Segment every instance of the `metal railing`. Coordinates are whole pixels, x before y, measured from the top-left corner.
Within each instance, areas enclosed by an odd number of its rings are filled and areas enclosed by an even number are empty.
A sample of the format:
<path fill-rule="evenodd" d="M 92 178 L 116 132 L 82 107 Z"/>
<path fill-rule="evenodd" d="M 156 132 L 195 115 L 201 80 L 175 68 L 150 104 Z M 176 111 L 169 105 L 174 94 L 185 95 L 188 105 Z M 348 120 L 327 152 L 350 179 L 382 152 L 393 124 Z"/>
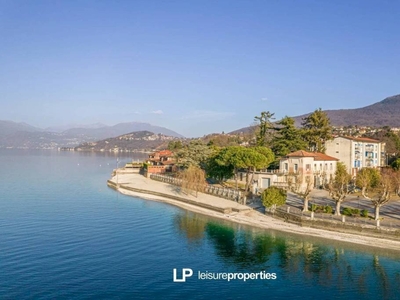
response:
<path fill-rule="evenodd" d="M 242 192 L 234 189 L 222 187 L 218 187 L 213 185 L 205 185 L 201 188 L 201 192 L 222 198 L 238 202 L 242 197 Z M 178 186 L 182 186 L 182 179 L 176 178 L 171 176 L 158 174 L 151 174 L 150 177 L 151 179 Z"/>

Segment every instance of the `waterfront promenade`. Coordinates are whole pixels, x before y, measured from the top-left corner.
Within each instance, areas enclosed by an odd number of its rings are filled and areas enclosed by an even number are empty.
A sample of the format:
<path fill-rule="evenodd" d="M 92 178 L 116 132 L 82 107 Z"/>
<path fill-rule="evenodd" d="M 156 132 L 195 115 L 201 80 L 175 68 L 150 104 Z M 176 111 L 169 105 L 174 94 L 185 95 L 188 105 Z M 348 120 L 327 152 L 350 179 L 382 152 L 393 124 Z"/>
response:
<path fill-rule="evenodd" d="M 359 244 L 375 247 L 400 251 L 400 241 L 391 240 L 340 232 L 329 231 L 315 228 L 303 227 L 270 217 L 247 206 L 242 205 L 235 202 L 210 195 L 199 193 L 197 198 L 192 195 L 188 195 L 181 191 L 179 187 L 146 178 L 139 174 L 118 174 L 118 176 L 114 176 L 108 181 L 108 185 L 122 193 L 128 195 L 168 203 L 195 212 L 255 227 L 317 237 L 326 239 Z"/>

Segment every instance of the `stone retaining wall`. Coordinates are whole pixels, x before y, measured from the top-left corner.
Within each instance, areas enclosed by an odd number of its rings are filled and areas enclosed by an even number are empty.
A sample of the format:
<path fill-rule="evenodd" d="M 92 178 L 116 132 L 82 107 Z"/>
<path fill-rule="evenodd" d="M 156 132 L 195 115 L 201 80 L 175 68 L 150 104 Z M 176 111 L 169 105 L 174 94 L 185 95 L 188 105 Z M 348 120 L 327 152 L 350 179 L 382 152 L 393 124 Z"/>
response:
<path fill-rule="evenodd" d="M 139 193 L 157 196 L 166 198 L 193 205 L 200 207 L 227 214 L 231 213 L 233 211 L 239 211 L 238 209 L 232 208 L 222 208 L 214 206 L 204 203 L 172 195 L 157 192 L 148 190 L 140 189 L 135 188 L 124 185 L 119 185 L 119 188 Z M 115 182 L 108 180 L 107 183 L 109 187 L 114 189 L 117 190 L 117 186 Z"/>
<path fill-rule="evenodd" d="M 357 224 L 350 222 L 343 222 L 337 219 L 331 220 L 325 219 L 319 219 L 316 217 L 313 219 L 307 216 L 302 216 L 295 213 L 289 213 L 283 209 L 279 209 L 272 213 L 267 213 L 276 218 L 282 219 L 287 222 L 299 225 L 303 227 L 307 227 L 320 229 L 344 233 L 356 234 L 360 234 L 364 236 L 389 239 L 396 240 L 400 240 L 400 230 L 391 228 L 386 226 L 375 227 L 370 225 L 365 226 Z"/>

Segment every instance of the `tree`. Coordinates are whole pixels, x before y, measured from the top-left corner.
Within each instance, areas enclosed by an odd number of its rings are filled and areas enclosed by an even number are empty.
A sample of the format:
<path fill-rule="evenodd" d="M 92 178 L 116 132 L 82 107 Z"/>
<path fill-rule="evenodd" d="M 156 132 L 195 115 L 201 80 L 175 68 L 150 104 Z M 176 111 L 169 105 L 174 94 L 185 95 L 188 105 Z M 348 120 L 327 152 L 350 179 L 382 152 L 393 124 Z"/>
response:
<path fill-rule="evenodd" d="M 391 167 L 395 170 L 397 171 L 400 170 L 400 158 L 397 158 L 396 160 L 392 162 Z"/>
<path fill-rule="evenodd" d="M 352 191 L 350 186 L 352 179 L 350 174 L 348 174 L 346 167 L 342 162 L 337 162 L 337 168 L 335 174 L 335 178 L 328 183 L 328 188 L 329 194 L 334 201 L 336 202 L 336 206 L 335 215 L 341 215 L 340 212 L 341 204 L 349 193 Z"/>
<path fill-rule="evenodd" d="M 361 191 L 362 195 L 366 198 L 366 192 L 367 192 L 369 188 L 373 188 L 377 187 L 380 181 L 380 174 L 378 169 L 372 168 L 363 168 L 357 172 L 356 179 L 356 186 L 361 187 Z"/>
<path fill-rule="evenodd" d="M 393 180 L 395 187 L 395 192 L 399 197 L 400 195 L 400 170 L 397 170 L 392 173 L 394 173 Z"/>
<path fill-rule="evenodd" d="M 197 198 L 199 190 L 200 192 L 204 190 L 206 183 L 205 172 L 197 166 L 191 165 L 188 168 L 182 171 L 178 174 L 178 178 L 182 180 L 182 182 L 181 186 L 184 191 L 189 194 L 190 194 L 191 191 L 194 191 Z"/>
<path fill-rule="evenodd" d="M 308 211 L 308 207 L 309 199 L 313 186 L 313 182 L 310 176 L 306 176 L 305 178 L 299 174 L 297 174 L 291 173 L 290 175 L 289 173 L 287 180 L 288 180 L 288 184 L 289 190 L 297 195 L 301 198 L 303 199 L 303 212 L 307 212 Z"/>
<path fill-rule="evenodd" d="M 272 212 L 274 212 L 275 211 L 277 206 L 280 206 L 285 204 L 286 202 L 287 192 L 283 189 L 273 186 L 271 186 L 263 191 L 261 197 L 263 205 L 267 208 Z"/>
<path fill-rule="evenodd" d="M 375 197 L 371 199 L 371 201 L 375 208 L 375 220 L 379 220 L 380 208 L 388 202 L 390 201 L 391 194 L 394 190 L 395 189 L 393 177 L 394 177 L 394 171 L 390 169 L 383 169 L 381 172 L 381 176 L 380 185 L 378 193 Z"/>
<path fill-rule="evenodd" d="M 232 167 L 235 180 L 236 189 L 238 189 L 238 172 L 240 168 L 246 168 L 246 166 L 244 158 L 244 154 L 245 148 L 240 146 L 231 146 L 222 149 L 215 161 L 218 164 L 222 166 L 228 167 Z"/>
<path fill-rule="evenodd" d="M 253 148 L 244 148 L 243 155 L 243 161 L 247 169 L 246 174 L 246 180 L 245 191 L 250 191 L 250 185 L 254 178 L 254 174 L 257 169 L 263 169 L 269 166 L 270 163 L 274 161 L 274 155 L 272 151 L 268 148 L 264 147 L 257 147 Z M 250 172 L 252 172 L 252 176 L 250 178 Z"/>
<path fill-rule="evenodd" d="M 308 145 L 308 150 L 315 152 L 325 152 L 325 141 L 332 139 L 332 127 L 330 124 L 330 120 L 326 113 L 319 108 L 311 114 L 305 118 L 303 118 L 303 137 Z"/>
<path fill-rule="evenodd" d="M 256 170 L 266 168 L 274 160 L 274 156 L 272 152 L 269 148 L 263 147 L 246 148 L 239 146 L 231 146 L 222 149 L 208 160 L 206 169 L 208 175 L 222 181 L 225 178 L 230 178 L 233 174 L 235 178 L 236 188 L 238 190 L 238 173 L 240 169 L 246 169 L 246 180 L 245 191 L 248 191 Z M 252 175 L 250 176 L 251 171 Z"/>
<path fill-rule="evenodd" d="M 273 138 L 271 142 L 273 152 L 274 152 L 277 157 L 282 157 L 292 152 L 303 149 L 307 148 L 307 144 L 302 138 L 300 129 L 296 128 L 294 119 L 287 116 L 281 120 L 276 124 L 279 125 L 275 128 L 276 134 Z"/>
<path fill-rule="evenodd" d="M 177 140 L 175 141 L 170 141 L 168 144 L 168 150 L 175 151 L 183 148 L 183 144 L 182 144 L 181 140 Z"/>
<path fill-rule="evenodd" d="M 363 136 L 379 140 L 380 141 L 385 143 L 385 152 L 391 156 L 391 157 L 395 157 L 399 155 L 400 151 L 400 138 L 398 134 L 392 131 L 392 129 L 388 126 L 384 126 L 379 130 L 375 130 L 372 132 L 368 132 L 363 135 Z"/>
<path fill-rule="evenodd" d="M 380 208 L 384 205 L 390 201 L 391 193 L 397 190 L 396 181 L 397 183 L 397 174 L 391 168 L 385 168 L 387 169 L 382 169 L 380 177 L 379 183 L 372 196 L 363 195 L 365 198 L 370 200 L 374 206 L 375 210 L 375 220 L 379 220 Z"/>
<path fill-rule="evenodd" d="M 204 168 L 207 160 L 212 153 L 212 149 L 205 144 L 200 140 L 193 140 L 175 153 L 176 163 L 177 166 L 184 169 L 190 166 L 196 166 Z"/>
<path fill-rule="evenodd" d="M 255 116 L 254 121 L 258 122 L 258 131 L 256 137 L 256 145 L 259 146 L 265 146 L 267 143 L 267 135 L 268 131 L 272 128 L 272 124 L 271 122 L 274 118 L 274 113 L 270 113 L 269 111 L 263 111 L 260 116 Z"/>
<path fill-rule="evenodd" d="M 223 163 L 222 150 L 220 150 L 215 153 L 208 158 L 206 165 L 206 172 L 207 176 L 208 176 L 215 179 L 219 182 L 221 183 L 221 182 L 234 176 L 234 169 L 233 165 L 229 164 L 221 164 L 222 161 Z"/>

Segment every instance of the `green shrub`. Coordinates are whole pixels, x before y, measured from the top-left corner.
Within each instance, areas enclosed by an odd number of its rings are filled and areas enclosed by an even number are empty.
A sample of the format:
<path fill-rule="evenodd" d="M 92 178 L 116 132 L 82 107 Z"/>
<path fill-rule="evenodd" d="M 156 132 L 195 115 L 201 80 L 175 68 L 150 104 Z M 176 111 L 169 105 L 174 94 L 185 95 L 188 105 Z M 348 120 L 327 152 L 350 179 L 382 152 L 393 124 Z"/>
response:
<path fill-rule="evenodd" d="M 261 198 L 264 206 L 268 208 L 272 208 L 272 210 L 275 210 L 277 206 L 280 206 L 285 204 L 286 202 L 287 192 L 284 190 L 280 188 L 273 186 L 271 186 L 263 191 Z"/>
<path fill-rule="evenodd" d="M 326 205 L 324 208 L 324 212 L 330 214 L 334 213 L 333 212 L 333 210 L 332 206 Z"/>
<path fill-rule="evenodd" d="M 347 207 L 344 207 L 343 210 L 342 214 L 346 216 L 351 216 L 352 214 L 352 209 Z"/>
<path fill-rule="evenodd" d="M 361 211 L 361 216 L 367 218 L 368 216 L 368 210 L 364 209 L 362 210 Z"/>
<path fill-rule="evenodd" d="M 354 209 L 352 209 L 352 215 L 357 216 L 360 214 L 360 210 L 356 208 Z"/>
<path fill-rule="evenodd" d="M 311 204 L 311 211 L 315 212 L 318 208 L 318 205 L 314 204 Z"/>

